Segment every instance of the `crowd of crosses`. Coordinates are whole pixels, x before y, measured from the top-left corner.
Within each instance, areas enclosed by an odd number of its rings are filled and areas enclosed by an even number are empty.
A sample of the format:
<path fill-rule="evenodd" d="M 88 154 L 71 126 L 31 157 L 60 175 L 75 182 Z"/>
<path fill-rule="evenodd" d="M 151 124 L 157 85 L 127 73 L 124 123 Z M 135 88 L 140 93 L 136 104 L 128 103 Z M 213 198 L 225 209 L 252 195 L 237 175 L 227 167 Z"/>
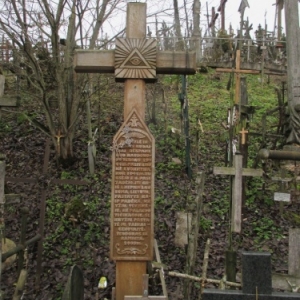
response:
<path fill-rule="evenodd" d="M 112 300 L 151 300 L 168 299 L 167 295 L 160 296 L 149 295 L 147 263 L 153 259 L 154 250 L 158 248 L 154 240 L 154 186 L 155 164 L 155 140 L 145 122 L 145 97 L 146 83 L 155 83 L 157 74 L 176 74 L 191 75 L 196 72 L 196 53 L 192 51 L 158 51 L 156 39 L 146 38 L 146 3 L 131 3 L 127 4 L 126 38 L 116 38 L 116 50 L 77 50 L 74 61 L 74 71 L 82 73 L 114 73 L 116 81 L 124 82 L 124 122 L 115 135 L 112 144 L 111 224 L 110 229 L 110 258 L 116 262 L 116 284 L 112 294 Z M 229 279 L 235 282 L 236 254 L 231 245 L 232 232 L 241 234 L 242 224 L 243 176 L 263 176 L 263 170 L 247 168 L 247 162 L 243 164 L 243 155 L 246 159 L 247 136 L 250 132 L 242 118 L 241 74 L 261 74 L 260 70 L 241 70 L 241 61 L 240 50 L 236 49 L 234 67 L 230 69 L 217 68 L 217 72 L 227 72 L 235 75 L 235 95 L 230 112 L 234 111 L 233 107 L 237 108 L 239 112 L 234 123 L 232 112 L 229 119 L 230 145 L 233 143 L 233 132 L 237 132 L 239 147 L 234 154 L 230 146 L 229 167 L 214 167 L 214 175 L 230 175 L 230 210 L 231 225 L 229 235 L 229 245 L 226 258 L 231 261 L 231 269 L 227 269 Z M 42 271 L 42 260 L 47 190 L 51 184 L 63 184 L 88 185 L 87 181 L 67 179 L 53 179 L 48 173 L 50 154 L 50 142 L 48 139 L 46 143 L 42 175 L 37 178 L 19 178 L 5 177 L 5 156 L 0 156 L 0 255 L 3 241 L 5 242 L 5 206 L 13 196 L 5 195 L 4 184 L 11 182 L 38 184 L 41 189 L 39 227 L 38 234 L 33 238 L 26 241 L 26 216 L 29 210 L 23 210 L 20 244 L 1 256 L 2 262 L 14 254 L 19 253 L 18 275 L 21 274 L 24 264 L 26 248 L 33 243 L 38 242 L 36 284 L 38 288 Z M 207 300 L 247 299 L 274 300 L 300 299 L 299 294 L 291 293 L 272 293 L 271 257 L 269 253 L 244 252 L 242 256 L 242 290 L 224 290 L 204 289 L 202 299 Z M 290 85 L 289 98 L 291 105 L 291 118 L 294 126 L 288 140 L 299 142 L 297 133 L 299 125 L 297 107 L 300 95 L 300 72 L 291 67 L 287 78 Z M 83 299 L 84 295 L 83 283 L 84 277 L 79 267 L 73 265 L 63 299 Z M 300 37 L 297 38 L 297 47 L 289 47 L 289 66 L 300 62 Z M 297 6 L 297 0 L 292 0 L 286 4 L 286 18 Z M 226 1 L 222 0 L 219 7 L 222 17 L 222 28 L 224 28 Z M 60 141 L 64 136 L 59 129 L 55 136 L 58 155 L 60 151 Z M 288 26 L 292 36 L 294 31 L 299 37 L 299 29 L 293 21 L 293 26 Z M 0 102 L 1 106 L 16 106 L 16 100 Z M 298 280 L 300 275 L 298 269 L 291 275 Z M 243 0 L 239 9 L 244 10 L 248 1 Z M 299 248 L 291 247 L 295 252 L 294 256 L 299 257 Z M 293 231 L 290 236 L 298 241 L 299 232 L 295 236 Z M 300 265 L 300 261 L 292 262 L 296 265 Z M 283 199 L 278 195 L 276 200 Z M 283 4 L 278 0 L 278 5 Z M 0 95 L 0 101 L 4 95 Z M 284 181 L 283 175 L 280 181 Z M 287 155 L 289 159 L 294 158 Z"/>

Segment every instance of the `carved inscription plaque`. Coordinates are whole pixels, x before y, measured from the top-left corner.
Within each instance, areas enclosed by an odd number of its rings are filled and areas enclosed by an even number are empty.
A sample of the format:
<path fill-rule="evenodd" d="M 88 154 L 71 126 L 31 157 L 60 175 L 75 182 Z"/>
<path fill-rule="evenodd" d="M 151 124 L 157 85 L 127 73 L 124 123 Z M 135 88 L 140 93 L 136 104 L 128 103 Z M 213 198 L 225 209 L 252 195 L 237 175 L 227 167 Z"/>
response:
<path fill-rule="evenodd" d="M 153 244 L 153 225 L 154 195 L 154 139 L 146 125 L 134 109 L 129 115 L 127 119 L 114 137 L 112 149 L 113 152 L 112 157 L 113 164 L 112 175 L 112 190 L 110 255 L 113 260 L 152 260 Z"/>

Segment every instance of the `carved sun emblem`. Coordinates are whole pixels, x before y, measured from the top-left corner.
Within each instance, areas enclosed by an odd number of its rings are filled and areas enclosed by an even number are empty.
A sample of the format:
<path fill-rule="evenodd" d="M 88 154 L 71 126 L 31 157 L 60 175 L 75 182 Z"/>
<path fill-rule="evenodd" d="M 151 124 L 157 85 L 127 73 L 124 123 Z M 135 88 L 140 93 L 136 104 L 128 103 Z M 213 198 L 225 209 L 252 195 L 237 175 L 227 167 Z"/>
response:
<path fill-rule="evenodd" d="M 116 78 L 142 78 L 146 79 L 155 78 L 156 74 L 156 39 L 141 39 L 119 38 L 116 39 L 115 62 L 115 74 Z"/>

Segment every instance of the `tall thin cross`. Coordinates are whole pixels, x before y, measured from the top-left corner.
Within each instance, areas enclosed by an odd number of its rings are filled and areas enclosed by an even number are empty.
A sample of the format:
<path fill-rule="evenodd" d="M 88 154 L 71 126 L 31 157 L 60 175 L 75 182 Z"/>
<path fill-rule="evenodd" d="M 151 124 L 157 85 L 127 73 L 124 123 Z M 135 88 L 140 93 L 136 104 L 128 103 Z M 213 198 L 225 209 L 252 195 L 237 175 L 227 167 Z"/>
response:
<path fill-rule="evenodd" d="M 145 96 L 146 82 L 155 82 L 157 74 L 179 74 L 186 75 L 195 73 L 196 67 L 196 52 L 159 51 L 155 39 L 146 39 L 146 3 L 132 3 L 127 4 L 126 38 L 117 38 L 115 50 L 77 50 L 74 59 L 74 68 L 76 72 L 87 73 L 114 73 L 117 81 L 124 81 L 124 123 L 114 138 L 112 149 L 112 187 L 110 257 L 116 261 L 116 300 L 124 300 L 125 295 L 143 295 L 142 286 L 142 277 L 146 272 L 147 261 L 152 260 L 153 252 L 154 222 L 154 139 L 144 122 L 145 118 Z"/>
<path fill-rule="evenodd" d="M 225 167 L 214 167 L 213 171 L 215 175 L 229 175 L 234 176 L 232 183 L 232 201 L 231 224 L 231 230 L 234 232 L 241 233 L 242 213 L 242 176 L 262 176 L 264 171 L 257 169 L 243 168 L 242 160 L 243 156 L 237 153 L 234 157 L 234 166 L 229 168 Z"/>
<path fill-rule="evenodd" d="M 239 104 L 240 102 L 240 92 L 241 78 L 241 74 L 256 74 L 254 75 L 260 74 L 260 71 L 255 70 L 251 70 L 241 69 L 241 65 L 240 50 L 237 50 L 236 53 L 236 63 L 235 70 L 233 67 L 232 69 L 228 68 L 217 68 L 216 71 L 219 72 L 231 73 L 235 73 L 236 82 L 235 83 L 235 104 Z"/>

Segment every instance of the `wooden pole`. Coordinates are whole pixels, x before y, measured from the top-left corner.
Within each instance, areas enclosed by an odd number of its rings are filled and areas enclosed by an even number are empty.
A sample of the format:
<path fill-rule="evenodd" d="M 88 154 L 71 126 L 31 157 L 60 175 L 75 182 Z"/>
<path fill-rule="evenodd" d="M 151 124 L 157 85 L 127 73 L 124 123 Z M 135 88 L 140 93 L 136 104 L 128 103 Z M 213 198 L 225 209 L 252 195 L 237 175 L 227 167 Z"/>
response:
<path fill-rule="evenodd" d="M 197 194 L 194 202 L 190 204 L 189 211 L 194 211 L 192 218 L 192 229 L 189 233 L 187 256 L 186 261 L 186 273 L 190 275 L 194 275 L 197 253 L 198 244 L 199 228 L 199 221 L 201 217 L 202 210 L 203 204 L 203 197 L 204 185 L 205 177 L 203 172 L 198 172 L 196 180 L 196 184 Z M 192 286 L 190 280 L 185 280 L 183 287 L 184 299 L 191 299 Z"/>
<path fill-rule="evenodd" d="M 227 249 L 225 255 L 225 264 L 226 280 L 230 281 L 231 282 L 236 282 L 236 275 L 237 257 L 237 252 L 233 250 L 229 249 Z"/>
<path fill-rule="evenodd" d="M 288 103 L 290 115 L 290 121 L 291 133 L 287 139 L 287 143 L 291 144 L 293 143 L 300 144 L 300 137 L 298 133 L 300 129 L 299 113 L 300 97 L 300 72 L 299 68 L 300 54 L 300 29 L 299 25 L 298 0 L 289 0 L 285 2 L 285 17 L 286 23 L 287 45 L 286 44 L 287 52 L 288 93 Z"/>
<path fill-rule="evenodd" d="M 300 246 L 299 248 L 300 240 L 300 228 L 290 228 L 289 231 L 289 257 L 288 266 L 289 270 L 288 271 L 289 275 L 292 275 L 297 277 L 300 278 Z"/>
<path fill-rule="evenodd" d="M 143 274 L 146 274 L 147 261 L 116 261 L 116 300 L 123 300 L 126 295 L 143 295 Z M 146 85 L 144 79 L 126 79 L 124 89 L 124 120 L 128 117 L 129 113 L 135 108 L 140 116 L 145 120 L 145 102 L 146 104 L 145 93 Z M 127 17 L 126 38 L 146 38 L 146 5 L 142 3 L 129 3 L 127 7 Z"/>

